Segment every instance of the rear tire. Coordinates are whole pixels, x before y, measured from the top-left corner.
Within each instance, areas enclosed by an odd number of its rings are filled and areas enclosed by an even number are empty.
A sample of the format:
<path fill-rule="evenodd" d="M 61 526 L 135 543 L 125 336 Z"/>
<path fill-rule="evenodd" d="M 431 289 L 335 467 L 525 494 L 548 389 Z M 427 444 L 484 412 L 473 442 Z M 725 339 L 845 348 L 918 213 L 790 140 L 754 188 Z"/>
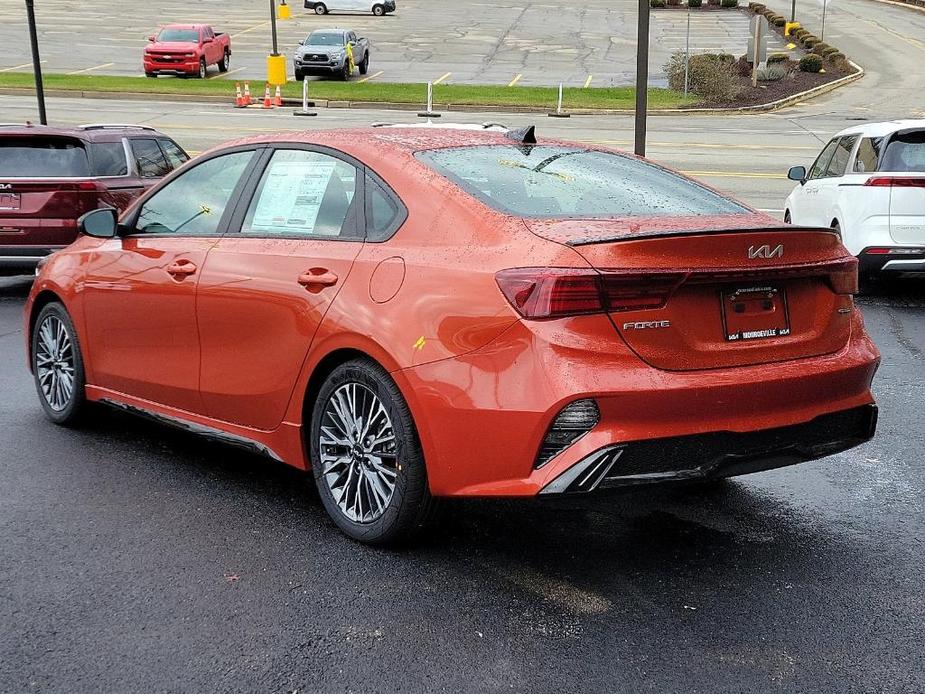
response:
<path fill-rule="evenodd" d="M 368 71 L 369 67 L 369 54 L 368 51 L 363 60 L 358 67 L 361 75 L 366 75 Z"/>
<path fill-rule="evenodd" d="M 226 50 L 223 55 L 223 57 L 218 64 L 218 68 L 220 72 L 224 73 L 229 70 L 230 58 L 230 54 L 228 50 Z"/>
<path fill-rule="evenodd" d="M 429 491 L 424 456 L 411 413 L 398 387 L 382 366 L 364 357 L 337 366 L 323 383 L 313 408 L 308 436 L 313 474 L 321 501 L 330 517 L 345 534 L 358 541 L 371 544 L 395 543 L 411 539 L 427 525 L 434 513 L 435 502 Z"/>
<path fill-rule="evenodd" d="M 327 9 L 325 5 L 323 4 L 319 4 L 315 6 L 314 12 L 318 15 L 323 15 L 327 14 Z"/>
<path fill-rule="evenodd" d="M 76 425 L 85 413 L 88 406 L 85 397 L 85 375 L 83 359 L 75 328 L 64 306 L 56 301 L 43 307 L 36 318 L 31 337 L 31 361 L 34 380 L 42 407 L 47 417 L 56 424 L 66 426 Z"/>
<path fill-rule="evenodd" d="M 372 9 L 373 16 L 382 16 L 385 14 L 385 10 L 384 6 L 380 4 L 375 4 Z"/>

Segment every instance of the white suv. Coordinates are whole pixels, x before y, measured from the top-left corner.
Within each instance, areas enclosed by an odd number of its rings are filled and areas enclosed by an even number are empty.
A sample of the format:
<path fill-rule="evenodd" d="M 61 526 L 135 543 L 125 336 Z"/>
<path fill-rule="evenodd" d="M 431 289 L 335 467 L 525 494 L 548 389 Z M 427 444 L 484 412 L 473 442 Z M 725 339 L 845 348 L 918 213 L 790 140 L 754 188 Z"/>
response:
<path fill-rule="evenodd" d="M 881 272 L 925 272 L 925 120 L 906 120 L 858 125 L 838 133 L 824 148 L 808 171 L 802 165 L 791 168 L 787 177 L 799 182 L 786 200 L 784 221 L 799 225 L 832 227 L 841 233 L 844 245 L 859 258 L 861 275 L 869 275 Z"/>

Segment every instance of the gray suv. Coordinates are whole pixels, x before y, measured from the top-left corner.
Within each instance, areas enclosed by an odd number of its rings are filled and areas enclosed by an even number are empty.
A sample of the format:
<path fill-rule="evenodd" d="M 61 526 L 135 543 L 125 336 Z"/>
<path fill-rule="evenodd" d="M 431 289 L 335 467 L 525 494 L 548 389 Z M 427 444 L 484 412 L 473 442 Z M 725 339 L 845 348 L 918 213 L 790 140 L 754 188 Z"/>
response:
<path fill-rule="evenodd" d="M 301 41 L 295 53 L 293 66 L 296 81 L 300 81 L 306 76 L 331 76 L 344 80 L 349 79 L 351 73 L 347 57 L 347 45 L 352 48 L 354 64 L 359 68 L 360 74 L 367 74 L 369 66 L 369 41 L 365 38 L 358 38 L 355 32 L 341 29 L 319 29 L 311 33 L 305 40 Z"/>

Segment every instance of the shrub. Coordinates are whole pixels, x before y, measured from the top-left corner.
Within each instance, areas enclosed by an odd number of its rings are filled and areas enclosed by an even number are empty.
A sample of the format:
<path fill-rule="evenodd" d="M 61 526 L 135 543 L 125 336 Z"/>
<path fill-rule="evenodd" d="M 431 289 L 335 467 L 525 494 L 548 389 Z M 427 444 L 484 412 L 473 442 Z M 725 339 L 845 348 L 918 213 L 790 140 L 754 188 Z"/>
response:
<path fill-rule="evenodd" d="M 734 7 L 738 7 L 739 3 L 739 0 L 721 0 L 721 7 L 728 8 Z"/>
<path fill-rule="evenodd" d="M 768 56 L 767 61 L 769 65 L 776 63 L 785 63 L 790 59 L 787 53 L 773 53 Z"/>
<path fill-rule="evenodd" d="M 813 46 L 813 52 L 821 55 L 824 50 L 831 47 L 829 44 L 820 41 Z"/>
<path fill-rule="evenodd" d="M 811 54 L 803 57 L 799 62 L 799 69 L 804 72 L 817 73 L 822 69 L 823 63 L 822 56 Z"/>
<path fill-rule="evenodd" d="M 757 77 L 758 81 L 766 82 L 779 81 L 788 74 L 788 70 L 784 67 L 778 64 L 779 65 L 770 65 L 764 68 L 759 68 L 757 72 Z"/>
<path fill-rule="evenodd" d="M 773 12 L 769 12 L 764 15 L 770 24 L 774 24 L 778 19 L 782 19 L 781 16 Z"/>
<path fill-rule="evenodd" d="M 740 76 L 747 77 L 751 75 L 752 71 L 752 67 L 747 54 L 743 55 L 736 61 L 735 66 L 736 71 Z"/>
<path fill-rule="evenodd" d="M 824 58 L 828 58 L 833 55 L 840 52 L 836 47 L 829 46 L 823 50 L 821 54 Z"/>
<path fill-rule="evenodd" d="M 808 49 L 812 49 L 816 44 L 820 43 L 821 40 L 817 37 L 813 35 L 808 35 L 810 36 L 805 37 L 802 42 L 804 47 Z"/>
<path fill-rule="evenodd" d="M 786 24 L 786 20 L 784 17 L 778 16 L 774 18 L 773 22 L 771 22 L 774 26 L 778 27 L 782 27 Z"/>
<path fill-rule="evenodd" d="M 693 8 L 697 8 L 701 7 L 702 3 L 702 0 L 688 0 L 688 3 L 689 7 Z"/>
<path fill-rule="evenodd" d="M 667 5 L 670 6 L 680 6 L 681 2 L 681 0 L 667 0 Z"/>
<path fill-rule="evenodd" d="M 666 0 L 650 0 L 650 8 L 664 8 L 666 5 Z"/>
<path fill-rule="evenodd" d="M 748 8 L 755 13 L 759 14 L 767 8 L 764 4 L 753 2 L 749 2 Z"/>
<path fill-rule="evenodd" d="M 806 37 L 810 35 L 809 31 L 805 29 L 801 28 L 793 32 L 791 36 L 795 41 L 800 42 Z"/>
<path fill-rule="evenodd" d="M 691 55 L 689 65 L 689 85 L 692 92 L 710 103 L 720 103 L 732 101 L 738 94 L 740 90 L 735 68 L 735 60 L 733 56 L 710 54 Z M 669 88 L 679 91 L 684 89 L 685 55 L 682 51 L 673 54 L 665 66 Z"/>

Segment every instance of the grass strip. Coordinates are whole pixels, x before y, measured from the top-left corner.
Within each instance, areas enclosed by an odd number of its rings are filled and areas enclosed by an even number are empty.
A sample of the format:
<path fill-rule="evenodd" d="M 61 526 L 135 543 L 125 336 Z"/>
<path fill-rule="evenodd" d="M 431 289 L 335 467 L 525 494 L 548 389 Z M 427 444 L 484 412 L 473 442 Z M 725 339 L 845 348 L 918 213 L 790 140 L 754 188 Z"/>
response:
<path fill-rule="evenodd" d="M 189 79 L 170 77 L 149 78 L 96 75 L 69 75 L 52 73 L 44 75 L 45 89 L 97 92 L 206 96 L 227 96 L 230 104 L 234 101 L 234 79 Z M 512 87 L 484 85 L 441 84 L 433 86 L 435 104 L 536 107 L 554 109 L 557 97 L 557 87 Z M 309 87 L 310 98 L 317 100 L 385 103 L 424 104 L 427 86 L 420 84 L 370 81 L 363 82 L 312 81 Z M 634 87 L 613 87 L 609 88 L 565 88 L 564 93 L 564 109 L 633 109 L 635 102 Z M 674 108 L 695 103 L 695 98 L 685 99 L 680 93 L 660 88 L 650 88 L 648 92 L 649 109 Z M 0 73 L 0 88 L 34 88 L 32 73 Z M 290 83 L 284 86 L 283 95 L 290 98 L 301 98 L 302 88 L 300 83 Z M 251 81 L 252 95 L 256 98 L 262 97 L 262 82 Z"/>

